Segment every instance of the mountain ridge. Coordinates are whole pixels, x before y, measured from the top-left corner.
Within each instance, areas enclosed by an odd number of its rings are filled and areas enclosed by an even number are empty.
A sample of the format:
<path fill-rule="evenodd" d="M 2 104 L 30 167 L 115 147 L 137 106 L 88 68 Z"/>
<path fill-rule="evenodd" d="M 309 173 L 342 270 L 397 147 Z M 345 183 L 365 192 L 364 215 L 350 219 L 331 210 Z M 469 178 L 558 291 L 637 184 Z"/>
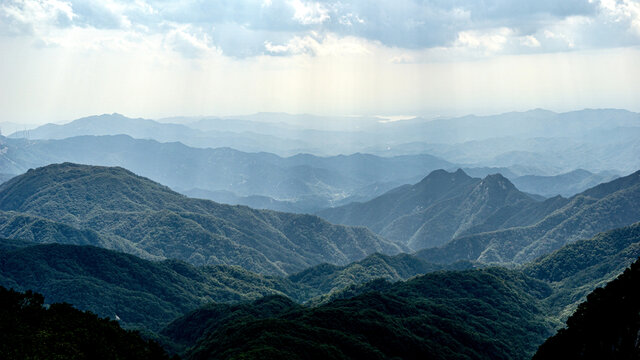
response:
<path fill-rule="evenodd" d="M 418 252 L 417 256 L 432 262 L 443 262 L 465 260 L 486 262 L 521 263 L 529 261 L 559 248 L 564 245 L 580 239 L 589 238 L 599 232 L 613 228 L 626 226 L 640 220 L 640 209 L 635 205 L 640 197 L 640 170 L 632 174 L 595 187 L 571 198 L 565 204 L 549 213 L 541 220 L 531 225 L 469 235 L 457 238 L 439 248 L 426 249 Z"/>
<path fill-rule="evenodd" d="M 562 201 L 553 200 L 542 202 L 537 201 L 527 194 L 521 192 L 507 179 L 499 174 L 488 175 L 483 179 L 469 177 L 461 168 L 451 173 L 444 170 L 433 171 L 419 182 L 414 185 L 399 187 L 365 203 L 356 203 L 320 211 L 319 215 L 334 223 L 367 226 L 384 237 L 408 246 L 414 250 L 443 245 L 448 241 L 462 234 L 478 231 L 496 230 L 504 227 L 521 225 L 533 222 L 541 216 L 541 209 L 558 206 Z"/>
<path fill-rule="evenodd" d="M 79 228 L 97 231 L 110 245 L 105 247 L 127 249 L 134 248 L 153 256 L 182 259 L 195 264 L 237 264 L 254 271 L 275 274 L 291 273 L 322 262 L 342 264 L 363 258 L 374 252 L 398 253 L 401 248 L 373 234 L 364 228 L 354 228 L 332 225 L 317 217 L 309 215 L 299 215 L 220 204 L 208 200 L 190 199 L 163 186 L 123 169 L 65 163 L 36 169 L 19 176 L 0 186 L 0 210 L 21 212 L 30 216 L 37 216 Z"/>

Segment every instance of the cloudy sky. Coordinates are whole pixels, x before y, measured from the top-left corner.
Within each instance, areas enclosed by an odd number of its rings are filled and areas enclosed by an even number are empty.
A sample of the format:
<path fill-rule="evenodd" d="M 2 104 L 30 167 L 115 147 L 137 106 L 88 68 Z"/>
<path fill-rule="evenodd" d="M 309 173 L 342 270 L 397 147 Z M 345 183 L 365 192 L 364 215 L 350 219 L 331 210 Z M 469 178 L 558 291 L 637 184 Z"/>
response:
<path fill-rule="evenodd" d="M 357 0 L 353 1 L 257 0 L 157 0 L 0 0 L 0 121 L 37 122 L 66 120 L 92 114 L 115 112 L 153 118 L 176 115 L 228 115 L 268 111 L 338 115 L 454 115 L 470 113 L 485 114 L 542 107 L 558 111 L 586 108 L 617 107 L 640 112 L 640 0 Z"/>

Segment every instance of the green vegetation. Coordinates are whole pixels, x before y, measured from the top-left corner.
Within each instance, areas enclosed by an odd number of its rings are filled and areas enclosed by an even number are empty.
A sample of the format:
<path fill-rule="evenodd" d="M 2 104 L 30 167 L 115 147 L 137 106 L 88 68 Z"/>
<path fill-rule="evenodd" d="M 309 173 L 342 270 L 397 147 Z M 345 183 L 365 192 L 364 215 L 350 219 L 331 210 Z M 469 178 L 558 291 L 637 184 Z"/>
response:
<path fill-rule="evenodd" d="M 530 276 L 550 283 L 555 291 L 545 301 L 551 313 L 556 314 L 563 320 L 567 318 L 585 298 L 588 293 L 616 278 L 623 270 L 640 257 L 640 222 L 630 226 L 601 233 L 590 239 L 580 241 L 567 245 L 551 254 L 540 258 L 524 266 L 522 271 Z"/>
<path fill-rule="evenodd" d="M 462 262 L 449 265 L 432 264 L 408 254 L 401 254 L 393 256 L 374 254 L 362 260 L 343 267 L 327 264 L 319 265 L 289 276 L 289 280 L 301 286 L 307 286 L 314 289 L 315 293 L 309 304 L 324 303 L 334 298 L 345 296 L 345 291 L 377 279 L 383 279 L 395 282 L 408 279 L 415 276 L 442 270 L 460 270 L 473 268 L 473 264 L 466 262 Z"/>
<path fill-rule="evenodd" d="M 567 321 L 567 326 L 545 342 L 534 356 L 534 360 L 547 359 L 638 359 L 640 355 L 640 349 L 638 345 L 638 333 L 640 333 L 640 259 L 631 265 L 624 273 L 603 288 L 599 288 L 588 295 L 587 301 L 579 305 L 576 311 Z"/>
<path fill-rule="evenodd" d="M 627 264 L 637 258 L 640 245 L 640 223 L 600 234 L 591 239 L 579 241 L 519 269 L 488 268 L 481 270 L 435 272 L 403 282 L 392 283 L 381 279 L 362 284 L 353 284 L 314 300 L 316 307 L 304 308 L 284 300 L 276 301 L 276 310 L 262 310 L 250 303 L 234 305 L 211 305 L 176 321 L 162 332 L 188 358 L 268 358 L 312 356 L 319 358 L 506 358 L 511 359 L 528 358 L 586 294 L 619 274 Z M 339 270 L 332 266 L 323 266 L 289 277 L 316 285 L 339 278 L 340 271 L 350 272 L 348 267 Z M 389 260 L 382 256 L 373 256 L 357 265 L 370 264 L 373 273 L 385 268 L 375 264 L 388 263 L 421 264 L 412 258 Z M 411 267 L 396 266 L 397 270 Z"/>
<path fill-rule="evenodd" d="M 55 242 L 87 244 L 123 251 L 151 259 L 173 258 L 183 260 L 196 265 L 228 264 L 241 266 L 255 272 L 281 275 L 290 274 L 324 262 L 345 265 L 375 252 L 396 253 L 403 249 L 375 235 L 366 229 L 332 225 L 317 217 L 256 210 L 241 206 L 228 206 L 205 200 L 190 199 L 154 182 L 123 169 L 80 165 L 65 163 L 36 169 L 14 178 L 0 186 L 0 210 L 11 212 L 3 215 L 7 220 L 0 230 L 0 236 L 17 237 L 38 242 Z"/>
<path fill-rule="evenodd" d="M 368 292 L 349 299 L 337 300 L 315 308 L 302 308 L 283 299 L 268 301 L 268 315 L 255 314 L 251 309 L 265 305 L 258 303 L 237 306 L 224 316 L 216 315 L 220 308 L 207 309 L 189 314 L 170 326 L 164 333 L 185 344 L 185 339 L 192 341 L 200 334 L 205 334 L 185 355 L 190 359 L 222 359 L 239 358 L 254 359 L 308 358 L 319 359 L 388 359 L 393 358 L 416 359 L 420 358 L 449 359 L 525 359 L 533 353 L 538 345 L 551 333 L 552 325 L 545 317 L 541 308 L 536 305 L 538 299 L 547 296 L 552 290 L 544 283 L 510 270 L 491 268 L 492 269 L 455 272 L 438 272 L 394 284 L 381 291 Z"/>
<path fill-rule="evenodd" d="M 91 246 L 81 246 L 54 244 L 38 245 L 27 241 L 0 239 L 0 285 L 18 290 L 33 290 L 43 294 L 48 302 L 68 302 L 83 310 L 89 310 L 101 316 L 113 317 L 117 314 L 125 327 L 156 331 L 173 319 L 191 310 L 210 302 L 222 303 L 252 300 L 269 295 L 284 295 L 298 302 L 305 302 L 313 299 L 313 304 L 326 300 L 328 294 L 348 286 L 360 284 L 379 278 L 384 278 L 395 281 L 404 280 L 416 275 L 443 269 L 443 265 L 432 265 L 406 254 L 391 256 L 374 254 L 361 261 L 342 267 L 326 264 L 319 265 L 285 278 L 256 274 L 237 266 L 218 265 L 197 267 L 178 260 L 150 261 L 130 255 Z M 458 268 L 463 268 L 471 265 L 458 264 Z"/>
<path fill-rule="evenodd" d="M 89 312 L 82 312 L 67 304 L 52 304 L 44 307 L 44 296 L 29 291 L 22 293 L 0 287 L 0 353 L 3 359 L 91 359 L 169 359 L 167 353 L 155 342 L 142 339 L 137 333 L 121 329 L 117 322 L 101 318 Z"/>
<path fill-rule="evenodd" d="M 259 275 L 235 266 L 212 266 L 196 267 L 180 261 L 172 260 L 152 262 L 130 255 L 89 246 L 50 244 L 21 247 L 16 249 L 0 250 L 0 285 L 18 290 L 33 290 L 43 294 L 48 302 L 67 302 L 83 310 L 89 310 L 101 316 L 113 318 L 117 315 L 124 326 L 156 331 L 178 316 L 209 302 L 225 302 L 257 299 L 269 294 L 284 294 L 299 301 L 304 300 L 303 295 L 309 292 L 285 279 Z"/>
<path fill-rule="evenodd" d="M 220 304 L 212 303 L 195 310 L 178 318 L 169 324 L 160 334 L 165 344 L 177 352 L 183 352 L 189 347 L 196 343 L 199 339 L 224 326 L 252 320 L 277 317 L 295 310 L 300 310 L 304 308 L 289 299 L 289 298 L 273 294 L 254 301 L 234 304 Z"/>
<path fill-rule="evenodd" d="M 475 197 L 440 199 L 451 206 L 439 216 L 457 218 L 453 209 L 468 206 L 480 223 L 468 222 L 464 231 L 513 224 L 520 211 L 531 210 L 528 221 L 550 211 L 538 224 L 458 238 L 443 248 L 421 252 L 420 256 L 372 254 L 383 251 L 393 253 L 401 249 L 361 228 L 334 226 L 314 216 L 261 211 L 188 198 L 122 169 L 63 164 L 33 170 L 0 186 L 0 235 L 13 238 L 0 241 L 0 285 L 21 291 L 32 290 L 45 294 L 32 300 L 43 312 L 65 308 L 56 305 L 45 311 L 42 303 L 67 302 L 101 316 L 120 319 L 122 326 L 139 329 L 162 341 L 169 349 L 192 359 L 215 358 L 348 358 L 391 359 L 396 358 L 527 359 L 592 290 L 616 277 L 625 267 L 640 256 L 640 222 L 586 240 L 572 241 L 603 228 L 634 223 L 639 216 L 640 172 L 594 188 L 569 200 L 557 198 L 539 202 L 523 197 L 498 175 L 467 183 Z M 485 268 L 487 262 L 518 262 L 568 242 L 574 242 L 515 269 Z M 441 176 L 444 190 L 450 176 L 472 179 L 460 172 L 430 175 L 431 181 Z M 168 257 L 182 260 L 149 261 Z M 142 341 L 153 351 L 155 344 Z M 586 313 L 582 304 L 576 314 Z M 125 254 L 103 248 L 129 252 Z"/>
<path fill-rule="evenodd" d="M 89 309 L 102 316 L 119 317 L 123 325 L 156 331 L 175 317 L 187 313 L 169 324 L 157 336 L 168 348 L 189 358 L 272 358 L 312 356 L 319 358 L 478 358 L 525 359 L 535 350 L 587 293 L 616 275 L 635 257 L 640 246 L 640 223 L 571 244 L 520 269 L 491 268 L 462 271 L 437 271 L 443 268 L 408 255 L 387 256 L 377 254 L 344 267 L 324 264 L 284 278 L 256 275 L 238 267 L 220 266 L 197 267 L 178 261 L 151 262 L 129 255 L 94 247 L 56 244 L 40 245 L 14 240 L 3 241 L 0 247 L 0 285 L 43 291 L 48 302 L 68 301 L 82 309 Z M 471 267 L 470 263 L 459 263 L 456 268 Z M 306 300 L 312 307 L 297 305 Z M 432 272 L 418 277 L 420 272 Z"/>

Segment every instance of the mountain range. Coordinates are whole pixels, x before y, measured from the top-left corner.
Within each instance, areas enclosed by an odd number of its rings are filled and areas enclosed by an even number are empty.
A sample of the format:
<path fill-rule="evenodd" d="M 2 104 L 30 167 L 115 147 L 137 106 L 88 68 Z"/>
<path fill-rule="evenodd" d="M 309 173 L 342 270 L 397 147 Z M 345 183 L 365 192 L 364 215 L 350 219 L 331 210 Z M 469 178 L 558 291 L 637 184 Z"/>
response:
<path fill-rule="evenodd" d="M 41 237 L 40 232 L 54 232 L 62 237 L 54 237 L 55 242 L 70 242 L 64 236 L 67 232 L 82 239 L 79 243 L 99 246 L 131 253 L 151 259 L 171 258 L 184 260 L 194 264 L 221 264 L 240 265 L 247 269 L 266 274 L 287 274 L 324 262 L 344 264 L 361 259 L 374 252 L 399 253 L 403 248 L 375 235 L 365 228 L 337 226 L 311 215 L 301 215 L 255 210 L 246 207 L 223 205 L 208 200 L 190 199 L 148 179 L 136 175 L 122 168 L 99 167 L 64 163 L 36 169 L 14 178 L 0 186 L 0 210 L 5 212 L 6 220 L 1 236 L 14 236 L 15 232 L 31 232 L 27 238 L 36 242 L 51 241 L 51 237 Z"/>
<path fill-rule="evenodd" d="M 407 254 L 393 256 L 374 254 L 360 261 L 342 267 L 324 263 L 285 277 L 277 277 L 258 274 L 244 269 L 239 266 L 219 265 L 211 266 L 195 266 L 179 260 L 150 261 L 128 254 L 87 245 L 49 244 L 40 244 L 12 239 L 1 239 L 0 244 L 0 286 L 21 291 L 32 290 L 44 295 L 49 303 L 65 302 L 100 315 L 113 318 L 117 315 L 122 326 L 157 332 L 171 320 L 209 302 L 226 303 L 254 300 L 270 295 L 285 296 L 299 303 L 308 302 L 316 304 L 328 301 L 332 294 L 350 286 L 362 284 L 377 279 L 400 281 L 418 275 L 441 270 L 472 268 L 470 264 L 462 263 L 451 266 L 431 264 Z"/>
<path fill-rule="evenodd" d="M 130 119 L 117 114 L 85 118 L 63 125 L 47 125 L 0 141 L 0 301 L 14 311 L 1 315 L 19 332 L 0 341 L 2 349 L 56 354 L 65 347 L 116 353 L 115 347 L 132 346 L 128 355 L 167 357 L 156 343 L 119 328 L 142 330 L 142 337 L 160 342 L 167 352 L 189 359 L 220 358 L 444 358 L 513 359 L 600 356 L 634 356 L 637 327 L 634 283 L 640 249 L 640 172 L 637 158 L 640 117 L 635 113 L 613 110 L 588 110 L 561 114 L 539 110 L 484 117 L 386 122 L 365 118 L 341 118 L 306 127 L 300 121 L 321 118 L 268 114 L 231 118 Z M 185 195 L 284 211 L 260 210 L 189 197 Z M 37 337 L 55 333 L 57 348 L 43 351 L 52 344 Z M 70 337 L 71 328 L 92 334 Z"/>
<path fill-rule="evenodd" d="M 401 184 L 421 178 L 424 174 L 438 168 L 453 166 L 447 162 L 429 155 L 403 156 L 385 158 L 364 154 L 358 154 L 325 158 L 302 154 L 285 158 L 269 153 L 247 153 L 228 148 L 204 149 L 188 147 L 180 143 L 160 143 L 156 141 L 135 139 L 122 135 L 112 136 L 83 136 L 60 140 L 29 141 L 22 139 L 0 139 L 0 172 L 19 174 L 29 169 L 54 163 L 67 162 L 106 166 L 121 166 L 185 193 L 198 195 L 220 201 L 229 199 L 228 193 L 236 199 L 248 199 L 243 205 L 265 205 L 265 197 L 273 199 L 273 204 L 285 205 L 284 209 L 310 212 L 352 199 L 369 199 Z"/>
<path fill-rule="evenodd" d="M 255 358 L 299 357 L 310 350 L 320 358 L 420 358 L 426 356 L 431 358 L 526 359 L 535 353 L 538 346 L 567 318 L 566 309 L 581 309 L 586 294 L 616 277 L 640 255 L 640 222 L 631 226 L 607 232 L 588 240 L 582 240 L 537 260 L 534 264 L 513 271 L 501 268 L 432 273 L 403 282 L 375 281 L 354 287 L 341 297 L 317 307 L 305 308 L 285 298 L 268 297 L 258 301 L 231 305 L 211 304 L 187 314 L 168 325 L 161 333 L 188 359 L 244 357 Z M 596 338 L 603 330 L 591 327 L 592 337 Z M 575 256 L 575 251 L 587 250 L 587 257 Z M 634 287 L 618 287 L 618 291 L 632 292 Z M 615 315 L 608 322 L 626 320 Z M 585 343 L 584 339 L 574 335 L 574 341 Z M 576 323 L 569 320 L 569 330 Z M 574 291 L 570 295 L 566 291 L 570 288 Z M 616 312 L 609 308 L 606 313 Z"/>
<path fill-rule="evenodd" d="M 117 114 L 83 118 L 64 125 L 48 125 L 32 130 L 28 140 L 15 133 L 12 138 L 0 138 L 0 181 L 34 168 L 52 163 L 71 162 L 105 166 L 121 166 L 159 182 L 187 195 L 201 197 L 224 203 L 245 205 L 256 208 L 302 213 L 312 213 L 325 208 L 340 206 L 356 201 L 367 201 L 403 184 L 414 183 L 435 169 L 453 170 L 460 166 L 474 176 L 482 177 L 499 172 L 516 184 L 521 191 L 548 197 L 558 195 L 571 196 L 601 182 L 607 181 L 626 173 L 635 160 L 632 155 L 622 166 L 608 156 L 595 155 L 581 158 L 601 159 L 608 164 L 604 171 L 594 172 L 576 168 L 577 162 L 571 162 L 558 168 L 550 169 L 534 166 L 532 159 L 524 158 L 520 161 L 510 161 L 507 168 L 499 162 L 489 163 L 444 155 L 440 158 L 423 153 L 385 157 L 359 153 L 348 155 L 324 157 L 307 154 L 281 157 L 273 153 L 251 153 L 220 147 L 233 144 L 217 141 L 206 144 L 197 144 L 183 139 L 182 133 L 201 139 L 201 130 L 181 124 L 170 124 L 142 119 L 132 119 Z M 628 136 L 634 132 L 633 127 L 608 137 L 611 149 L 620 148 L 611 156 L 626 156 L 632 154 L 635 145 L 611 143 L 611 138 L 633 143 L 638 137 Z M 288 125 L 229 119 L 222 121 L 227 126 L 238 120 L 236 127 L 248 127 L 253 123 L 259 129 L 271 127 L 292 127 Z M 633 125 L 633 116 L 626 117 L 612 111 L 611 117 L 622 116 L 611 124 Z M 488 139 L 487 149 L 497 146 L 502 140 Z M 545 143 L 535 143 L 534 149 L 554 148 Z M 548 156 L 532 155 L 536 162 L 541 159 L 548 164 Z M 470 149 L 470 153 L 482 153 L 489 150 Z M 323 134 L 320 138 L 333 139 L 334 135 Z M 128 134 L 139 139 L 130 138 L 126 135 L 105 135 L 101 134 Z M 556 147 L 555 153 L 569 153 Z M 592 145 L 573 144 L 579 148 Z M 527 143 L 518 138 L 515 144 Z M 178 143 L 165 141 L 181 141 L 189 146 Z M 479 122 L 494 120 L 480 118 Z M 567 142 L 565 138 L 558 140 L 563 144 Z M 456 159 L 453 163 L 443 158 Z M 348 138 L 358 134 L 348 133 Z M 252 139 L 253 144 L 261 142 Z"/>
<path fill-rule="evenodd" d="M 407 334 L 381 341 L 360 332 L 368 326 L 379 330 L 395 326 L 398 334 L 436 330 L 411 328 L 411 322 L 403 322 L 397 317 L 422 318 L 437 326 L 437 342 L 410 343 L 409 350 L 441 357 L 453 354 L 451 346 L 459 346 L 459 351 L 473 353 L 475 357 L 490 357 L 486 350 L 516 358 L 526 358 L 558 324 L 548 319 L 565 319 L 590 291 L 614 278 L 640 254 L 640 223 L 571 244 L 517 271 L 498 269 L 439 272 L 407 282 L 392 283 L 379 281 L 345 284 L 342 292 L 327 285 L 342 277 L 352 278 L 353 268 L 375 280 L 383 267 L 401 276 L 395 280 L 438 270 L 437 265 L 428 265 L 408 255 L 400 255 L 393 258 L 377 255 L 343 268 L 324 265 L 285 278 L 259 276 L 233 266 L 196 267 L 177 261 L 152 262 L 112 251 L 88 246 L 62 245 L 39 245 L 6 239 L 1 241 L 2 285 L 37 289 L 44 292 L 49 302 L 74 300 L 80 307 L 118 318 L 126 326 L 144 326 L 151 331 L 181 312 L 212 300 L 217 301 L 174 321 L 162 330 L 159 337 L 168 348 L 183 352 L 189 358 L 200 352 L 211 353 L 210 344 L 235 339 L 234 329 L 251 328 L 256 320 L 265 319 L 259 328 L 283 321 L 293 329 L 307 329 L 292 335 L 294 340 L 309 334 L 321 334 L 328 329 L 337 334 L 350 328 L 349 334 L 362 334 L 353 339 L 345 334 L 344 341 L 335 343 L 340 352 L 352 346 L 368 348 L 384 346 L 381 351 L 401 351 L 397 347 Z M 313 308 L 302 307 L 282 295 L 301 301 L 309 296 L 313 289 L 335 296 Z M 223 346 L 231 354 L 237 355 L 271 341 L 269 336 L 257 338 L 239 349 Z M 513 331 L 513 325 L 520 329 L 514 334 L 501 337 L 504 345 L 488 344 L 497 331 Z M 237 304 L 228 302 L 261 297 L 270 294 L 278 296 Z M 461 307 L 468 301 L 470 295 L 479 301 L 476 308 Z M 508 314 L 486 316 L 487 306 Z M 447 321 L 437 320 L 442 312 L 458 315 Z M 475 331 L 469 340 L 460 341 L 461 332 Z M 458 322 L 457 318 L 475 321 L 469 328 Z M 354 306 L 364 314 L 357 318 L 350 317 Z M 318 322 L 317 316 L 329 316 L 326 322 Z M 511 346 L 509 352 L 494 347 Z M 308 350 L 310 345 L 303 345 L 298 351 Z M 339 319 L 353 323 L 349 327 Z M 319 341 L 315 337 L 304 341 Z M 424 343 L 433 345 L 422 349 Z"/>
<path fill-rule="evenodd" d="M 591 109 L 562 113 L 537 109 L 524 112 L 513 112 L 488 116 L 469 116 L 435 119 L 416 118 L 404 121 L 384 122 L 377 118 L 359 117 L 338 118 L 282 114 L 259 114 L 252 116 L 221 118 L 205 117 L 165 119 L 161 122 L 147 119 L 131 119 L 119 114 L 107 114 L 83 118 L 61 125 L 49 124 L 24 132 L 16 132 L 10 136 L 16 138 L 41 139 L 60 139 L 84 135 L 129 135 L 135 138 L 152 139 L 162 142 L 178 141 L 189 146 L 204 148 L 230 147 L 238 150 L 252 152 L 265 151 L 284 156 L 306 153 L 322 156 L 333 156 L 341 154 L 368 153 L 386 157 L 400 155 L 430 154 L 465 167 L 510 167 L 520 175 L 553 176 L 579 169 L 585 169 L 592 172 L 610 171 L 628 173 L 640 168 L 636 155 L 640 147 L 640 114 L 618 109 Z"/>
<path fill-rule="evenodd" d="M 445 245 L 449 240 L 466 234 L 490 231 L 500 229 L 531 224 L 540 220 L 547 214 L 564 205 L 568 200 L 558 197 L 543 201 L 539 201 L 520 191 L 507 179 L 499 174 L 488 175 L 483 179 L 469 177 L 462 169 L 450 173 L 443 170 L 438 170 L 431 173 L 418 183 L 399 187 L 367 202 L 350 204 L 320 211 L 318 215 L 334 223 L 366 226 L 387 239 L 406 245 L 412 249 L 417 250 Z"/>
<path fill-rule="evenodd" d="M 448 263 L 463 260 L 481 261 L 487 263 L 495 262 L 504 263 L 523 263 L 560 248 L 564 245 L 580 239 L 588 238 L 599 232 L 618 227 L 629 225 L 640 220 L 640 209 L 636 205 L 640 199 L 640 170 L 630 175 L 596 186 L 566 200 L 561 200 L 565 204 L 550 211 L 540 220 L 530 225 L 462 236 L 454 239 L 441 247 L 421 250 L 416 255 L 428 261 Z"/>
<path fill-rule="evenodd" d="M 462 172 L 435 171 L 415 186 L 403 187 L 422 191 L 434 205 L 452 202 L 447 189 L 486 201 L 474 217 L 487 219 L 470 229 L 516 221 L 496 214 L 514 215 L 519 205 L 530 218 L 542 217 L 532 227 L 553 224 L 569 243 L 539 248 L 541 257 L 511 269 L 487 267 L 490 258 L 441 255 L 455 243 L 506 232 L 526 233 L 533 225 L 516 227 L 458 237 L 442 247 L 424 250 L 412 255 L 371 254 L 384 246 L 392 254 L 407 250 L 363 229 L 332 225 L 316 217 L 255 210 L 189 198 L 124 169 L 64 163 L 33 169 L 0 185 L 0 214 L 4 217 L 0 234 L 12 238 L 0 240 L 0 285 L 22 290 L 33 289 L 44 294 L 47 303 L 66 301 L 101 315 L 120 319 L 123 326 L 139 328 L 185 358 L 294 357 L 311 352 L 322 358 L 384 358 L 422 356 L 445 358 L 459 355 L 475 358 L 528 358 L 572 313 L 589 292 L 613 279 L 640 255 L 640 227 L 635 209 L 640 172 L 599 185 L 569 199 L 559 198 L 540 202 L 519 191 L 503 177 L 495 174 L 479 180 Z M 187 256 L 188 252 L 228 257 L 212 266 Z M 417 199 L 408 195 L 393 198 L 399 209 Z M 599 228 L 625 226 L 587 239 Z M 544 216 L 551 200 L 564 204 Z M 225 244 L 237 244 L 238 253 L 221 251 Z M 147 256 L 144 260 L 112 249 Z M 268 261 L 261 261 L 254 253 L 261 253 Z M 166 257 L 185 260 L 159 260 Z M 535 213 L 525 209 L 543 209 Z"/>

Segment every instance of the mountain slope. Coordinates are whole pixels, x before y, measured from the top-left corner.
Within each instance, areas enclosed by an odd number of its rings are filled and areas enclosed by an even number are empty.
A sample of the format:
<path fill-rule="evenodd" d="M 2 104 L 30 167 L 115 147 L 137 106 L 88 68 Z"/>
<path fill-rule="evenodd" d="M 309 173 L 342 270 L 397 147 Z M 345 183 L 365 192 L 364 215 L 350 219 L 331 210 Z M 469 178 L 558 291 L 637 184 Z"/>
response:
<path fill-rule="evenodd" d="M 421 250 L 416 255 L 430 262 L 452 262 L 463 260 L 506 263 L 510 262 L 523 263 L 548 253 L 576 240 L 589 238 L 599 232 L 629 225 L 640 220 L 640 208 L 636 205 L 640 200 L 640 171 L 595 187 L 573 197 L 564 205 L 533 225 L 471 235 L 457 238 L 439 248 Z"/>
<path fill-rule="evenodd" d="M 235 266 L 220 265 L 196 267 L 177 260 L 149 261 L 131 255 L 91 246 L 51 244 L 39 245 L 32 242 L 7 239 L 0 239 L 0 286 L 22 290 L 33 290 L 43 294 L 48 302 L 65 302 L 70 303 L 82 310 L 89 310 L 101 316 L 119 316 L 122 324 L 128 327 L 139 327 L 151 330 L 157 330 L 169 321 L 208 302 L 224 303 L 251 300 L 270 295 L 283 295 L 301 303 L 313 299 L 314 304 L 330 299 L 331 293 L 352 285 L 359 285 L 372 280 L 382 278 L 394 281 L 405 280 L 414 276 L 440 270 L 470 268 L 471 264 L 457 264 L 453 266 L 433 265 L 406 254 L 392 256 L 373 254 L 362 260 L 342 267 L 328 264 L 321 264 L 284 278 L 259 275 Z"/>
<path fill-rule="evenodd" d="M 0 250 L 0 285 L 22 291 L 31 290 L 44 294 L 47 303 L 67 302 L 82 310 L 89 310 L 99 315 L 114 318 L 116 314 L 126 326 L 157 330 L 176 317 L 208 302 L 224 302 L 256 299 L 261 296 L 273 294 L 284 294 L 298 300 L 303 292 L 300 288 L 285 279 L 261 276 L 237 267 L 220 266 L 194 267 L 183 262 L 172 260 L 153 262 L 130 255 L 90 246 L 48 244 L 25 246 L 16 249 Z"/>
<path fill-rule="evenodd" d="M 432 264 L 405 253 L 392 256 L 377 254 L 373 254 L 362 260 L 343 266 L 323 264 L 312 267 L 287 277 L 292 283 L 313 288 L 315 292 L 315 297 L 320 296 L 321 298 L 312 299 L 314 303 L 326 301 L 330 298 L 333 292 L 340 291 L 350 286 L 363 284 L 378 279 L 384 279 L 390 281 L 397 281 L 406 280 L 415 276 L 442 270 L 459 270 L 473 268 L 472 263 L 463 262 L 450 265 Z"/>
<path fill-rule="evenodd" d="M 599 288 L 592 292 L 567 321 L 567 326 L 542 344 L 533 359 L 556 359 L 560 358 L 571 359 L 636 359 L 640 357 L 640 349 L 638 345 L 638 334 L 640 330 L 640 261 L 636 261 L 621 275 L 603 288 Z"/>
<path fill-rule="evenodd" d="M 550 290 L 545 284 L 512 271 L 494 268 L 493 269 L 457 272 L 440 272 L 418 277 L 403 283 L 390 284 L 386 290 L 366 293 L 349 299 L 339 300 L 314 308 L 300 309 L 295 306 L 282 308 L 266 316 L 257 315 L 244 309 L 245 316 L 231 316 L 228 321 L 215 322 L 216 316 L 211 320 L 196 311 L 179 320 L 185 333 L 180 334 L 181 339 L 189 338 L 190 333 L 204 334 L 193 348 L 187 352 L 186 359 L 223 359 L 243 357 L 249 359 L 303 358 L 324 359 L 389 359 L 393 358 L 416 359 L 422 358 L 445 359 L 457 358 L 494 359 L 526 359 L 550 332 L 550 327 L 536 303 L 538 298 L 544 297 Z"/>
<path fill-rule="evenodd" d="M 586 297 L 588 293 L 616 278 L 628 266 L 640 257 L 640 222 L 633 225 L 600 233 L 590 239 L 582 240 L 566 245 L 554 252 L 525 265 L 522 270 L 525 274 L 550 283 L 554 289 L 554 293 L 544 301 L 552 313 L 559 314 L 560 319 L 566 319 Z"/>
<path fill-rule="evenodd" d="M 44 307 L 44 298 L 39 294 L 30 292 L 22 293 L 0 287 L 0 336 L 0 353 L 4 359 L 169 359 L 168 355 L 157 343 L 142 339 L 139 334 L 121 329 L 115 321 L 99 318 L 92 313 L 79 311 L 68 304 L 52 304 Z"/>
<path fill-rule="evenodd" d="M 460 169 L 454 173 L 438 170 L 431 173 L 418 184 L 399 187 L 365 203 L 356 203 L 321 211 L 318 214 L 330 221 L 343 224 L 367 226 L 387 239 L 404 244 L 415 250 L 442 245 L 453 238 L 468 233 L 479 232 L 533 223 L 562 203 L 556 199 L 540 202 L 519 191 L 505 178 L 498 174 L 488 176 L 483 179 L 471 178 Z"/>
<path fill-rule="evenodd" d="M 165 187 L 120 168 L 97 167 L 65 163 L 39 168 L 17 177 L 0 186 L 0 210 L 18 212 L 97 232 L 105 242 L 92 245 L 128 251 L 135 247 L 137 254 L 152 258 L 172 258 L 185 260 L 194 264 L 235 264 L 257 272 L 272 274 L 292 273 L 323 262 L 345 265 L 375 252 L 396 254 L 401 248 L 374 235 L 366 229 L 332 225 L 314 216 L 254 210 L 246 207 L 222 205 L 211 201 L 187 198 Z"/>

